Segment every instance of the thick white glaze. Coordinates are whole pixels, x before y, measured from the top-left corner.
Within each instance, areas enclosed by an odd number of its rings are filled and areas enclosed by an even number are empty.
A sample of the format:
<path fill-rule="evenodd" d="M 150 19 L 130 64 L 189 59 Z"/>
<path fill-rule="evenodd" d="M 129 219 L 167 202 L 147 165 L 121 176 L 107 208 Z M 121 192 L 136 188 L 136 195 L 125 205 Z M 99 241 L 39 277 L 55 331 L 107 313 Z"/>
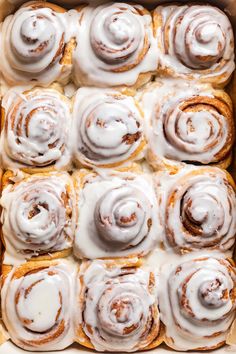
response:
<path fill-rule="evenodd" d="M 75 279 L 75 273 L 76 269 L 68 262 L 60 260 L 59 264 L 45 267 L 40 263 L 39 269 L 34 270 L 19 278 L 14 278 L 14 274 L 17 268 L 13 268 L 5 281 L 1 292 L 2 308 L 2 314 L 4 322 L 9 332 L 11 339 L 21 348 L 32 351 L 37 351 L 58 350 L 63 349 L 72 344 L 74 337 L 74 330 L 72 317 L 75 301 L 74 297 Z"/>
<path fill-rule="evenodd" d="M 148 147 L 151 152 L 149 156 L 150 162 L 157 165 L 163 166 L 163 163 L 176 163 L 173 161 L 198 162 L 205 164 L 216 162 L 224 159 L 229 153 L 232 148 L 233 140 L 233 114 L 229 105 L 220 98 L 218 100 L 216 95 L 220 95 L 222 91 L 215 91 L 208 85 L 191 84 L 187 81 L 168 79 L 160 82 L 150 84 L 139 96 L 145 116 L 145 131 L 148 143 Z"/>
<path fill-rule="evenodd" d="M 160 284 L 163 286 L 158 287 L 160 311 L 161 315 L 161 319 L 166 326 L 166 336 L 168 339 L 168 344 L 175 349 L 184 351 L 193 349 L 214 347 L 225 341 L 227 333 L 235 315 L 235 294 L 233 294 L 236 284 L 236 269 L 232 267 L 228 261 L 210 254 L 206 254 L 202 253 L 198 259 L 195 255 L 179 258 L 174 262 L 167 263 L 161 267 L 160 278 Z"/>
<path fill-rule="evenodd" d="M 45 7 L 36 8 L 29 3 L 20 8 L 14 15 L 9 15 L 3 22 L 0 35 L 2 48 L 0 54 L 0 70 L 7 81 L 11 84 L 16 84 L 30 82 L 34 84 L 40 84 L 47 85 L 57 80 L 65 81 L 71 70 L 70 65 L 66 68 L 59 63 L 62 57 L 65 44 L 69 41 L 70 35 L 68 17 L 68 13 L 59 13 L 49 8 Z"/>
<path fill-rule="evenodd" d="M 80 272 L 83 277 L 83 300 L 81 304 L 82 314 L 79 322 L 86 334 L 90 339 L 96 350 L 102 351 L 131 352 L 145 347 L 158 335 L 160 327 L 159 316 L 157 309 L 157 298 L 156 287 L 150 287 L 150 272 L 139 269 L 131 268 L 121 269 L 117 267 L 110 268 L 106 268 L 103 261 L 94 261 L 84 272 L 82 267 Z M 150 331 L 152 334 L 149 339 Z M 90 331 L 87 329 L 90 325 Z"/>
<path fill-rule="evenodd" d="M 216 248 L 224 252 L 230 249 L 234 245 L 236 230 L 236 200 L 235 191 L 227 179 L 226 172 L 220 169 L 212 167 L 206 167 L 198 168 L 190 165 L 180 169 L 177 173 L 162 172 L 154 174 L 154 182 L 159 206 L 159 218 L 160 222 L 163 227 L 163 241 L 167 249 L 171 248 L 176 251 L 186 250 L 189 251 L 208 248 L 212 249 Z"/>
<path fill-rule="evenodd" d="M 39 175 L 34 175 L 25 179 L 21 180 L 14 185 L 10 184 L 4 189 L 0 201 L 2 209 L 1 219 L 3 236 L 6 244 L 6 251 L 4 255 L 4 264 L 16 264 L 25 259 L 41 254 L 49 253 L 55 251 L 66 249 L 72 246 L 74 233 L 73 190 L 69 196 L 65 186 L 69 184 L 72 189 L 70 178 L 65 172 L 58 175 L 53 173 L 49 176 Z M 64 198 L 66 195 L 69 199 L 65 208 Z"/>
<path fill-rule="evenodd" d="M 133 5 L 122 3 L 108 3 L 97 7 L 92 5 L 84 7 L 80 10 L 75 34 L 77 42 L 77 47 L 74 54 L 74 74 L 76 82 L 83 85 L 93 85 L 103 87 L 107 86 L 134 85 L 141 73 L 151 72 L 157 69 L 157 50 L 152 29 L 152 19 L 149 13 L 142 14 L 144 8 L 140 5 Z M 144 47 L 146 48 L 143 52 Z"/>
<path fill-rule="evenodd" d="M 82 88 L 77 91 L 74 102 L 73 111 L 73 139 L 74 155 L 77 161 L 85 165 L 92 166 L 115 164 L 122 164 L 125 160 L 130 159 L 143 142 L 143 117 L 133 98 L 122 94 L 120 92 L 109 89 Z M 143 156 L 139 154 L 134 159 L 139 159 Z"/>
<path fill-rule="evenodd" d="M 70 144 L 71 122 L 70 104 L 63 95 L 59 94 L 56 90 L 39 88 L 34 90 L 25 92 L 13 87 L 4 97 L 2 101 L 2 106 L 4 110 L 4 116 L 5 120 L 0 142 L 3 165 L 5 168 L 40 167 L 52 165 L 58 170 L 69 165 L 71 152 Z"/>
<path fill-rule="evenodd" d="M 74 251 L 77 257 L 85 257 L 91 259 L 105 257 L 119 257 L 137 254 L 145 254 L 153 248 L 158 243 L 159 231 L 159 226 L 157 221 L 158 209 L 151 177 L 147 175 L 136 175 L 129 173 L 129 176 L 103 174 L 103 176 L 89 174 L 83 181 L 78 181 L 83 187 L 78 193 L 78 200 L 77 205 L 78 211 L 78 215 L 74 247 Z"/>
<path fill-rule="evenodd" d="M 232 27 L 228 18 L 221 10 L 215 7 L 207 5 L 185 5 L 183 6 L 171 5 L 169 6 L 160 6 L 156 8 L 155 12 L 161 19 L 161 25 L 159 26 L 156 34 L 159 48 L 159 59 L 161 69 L 171 69 L 176 76 L 194 78 L 210 82 L 212 81 L 217 85 L 225 83 L 229 78 L 235 68 L 234 59 L 234 40 Z"/>

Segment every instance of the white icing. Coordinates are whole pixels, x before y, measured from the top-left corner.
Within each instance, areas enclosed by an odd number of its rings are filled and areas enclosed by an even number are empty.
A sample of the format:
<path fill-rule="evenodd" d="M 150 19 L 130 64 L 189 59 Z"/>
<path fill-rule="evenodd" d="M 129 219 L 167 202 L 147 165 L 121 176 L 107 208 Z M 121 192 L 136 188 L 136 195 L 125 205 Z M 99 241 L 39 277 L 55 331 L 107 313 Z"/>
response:
<path fill-rule="evenodd" d="M 71 150 L 70 146 L 71 142 L 69 135 L 71 132 L 71 118 L 69 101 L 55 90 L 45 89 L 42 88 L 27 92 L 21 92 L 15 89 L 10 90 L 4 97 L 2 101 L 2 106 L 4 110 L 5 123 L 2 131 L 0 144 L 3 164 L 4 168 L 41 167 L 54 164 L 55 168 L 60 169 L 68 165 L 70 161 Z"/>
<path fill-rule="evenodd" d="M 92 5 L 84 7 L 79 11 L 75 35 L 76 33 L 77 46 L 74 55 L 74 78 L 78 84 L 87 85 L 94 85 L 102 87 L 109 86 L 118 86 L 124 84 L 129 86 L 135 84 L 140 74 L 150 72 L 157 69 L 157 50 L 152 29 L 152 20 L 151 16 L 148 12 L 142 13 L 144 9 L 141 5 L 133 5 L 121 3 L 108 3 L 103 5 L 97 6 Z M 147 43 L 147 47 L 144 51 L 144 49 Z"/>
<path fill-rule="evenodd" d="M 203 167 L 199 170 L 197 167 L 187 166 L 174 175 L 167 172 L 156 173 L 154 177 L 156 192 L 159 206 L 159 219 L 163 229 L 163 241 L 167 249 L 171 247 L 177 252 L 182 249 L 190 251 L 199 249 L 214 248 L 221 250 L 223 252 L 231 249 L 235 242 L 236 226 L 236 197 L 233 188 L 229 183 L 226 175 L 224 171 L 213 167 Z"/>
<path fill-rule="evenodd" d="M 74 218 L 73 191 L 69 196 L 68 204 L 65 207 L 63 195 L 68 195 L 66 188 L 70 183 L 67 173 L 58 175 L 52 173 L 50 176 L 46 176 L 34 175 L 13 185 L 11 184 L 4 188 L 0 202 L 2 209 L 1 219 L 3 236 L 6 246 L 6 251 L 4 257 L 4 264 L 17 264 L 19 260 L 26 259 L 38 254 L 66 249 L 72 246 L 74 234 Z"/>
<path fill-rule="evenodd" d="M 180 254 L 175 252 L 171 249 L 165 249 L 160 247 L 156 247 L 147 255 L 142 259 L 142 269 L 147 270 L 155 270 L 155 273 L 158 277 L 164 266 L 168 264 L 169 266 L 176 265 L 183 256 L 185 260 L 191 260 L 194 256 L 194 258 L 198 258 L 202 257 L 203 253 L 205 254 L 206 251 L 202 249 L 200 250 L 195 250 L 192 252 L 186 253 L 180 256 Z M 224 258 L 224 259 L 232 257 L 232 253 L 229 251 L 223 251 L 212 249 L 214 250 L 207 250 L 207 255 L 210 257 Z"/>
<path fill-rule="evenodd" d="M 39 264 L 39 269 L 35 272 L 30 272 L 19 278 L 14 278 L 14 274 L 17 268 L 13 268 L 4 283 L 1 294 L 2 304 L 2 314 L 4 322 L 14 343 L 20 347 L 27 350 L 34 351 L 58 350 L 63 349 L 72 344 L 74 337 L 74 331 L 72 318 L 74 299 L 75 273 L 75 268 L 66 261 L 60 261 L 60 264 L 54 265 L 44 267 L 42 263 Z"/>
<path fill-rule="evenodd" d="M 88 88 L 82 88 L 77 91 L 74 102 L 73 113 L 73 132 L 74 136 L 73 141 L 75 159 L 86 165 L 106 165 L 115 163 L 120 164 L 131 157 L 140 146 L 143 141 L 143 120 L 141 114 L 132 97 L 125 96 L 117 91 L 112 90 L 108 90 Z M 136 159 L 141 158 L 139 153 Z"/>
<path fill-rule="evenodd" d="M 66 97 L 71 98 L 75 95 L 77 90 L 75 84 L 71 82 L 70 82 L 65 86 L 64 87 L 64 93 Z"/>
<path fill-rule="evenodd" d="M 6 80 L 12 84 L 16 84 L 28 82 L 39 83 L 45 85 L 49 84 L 56 80 L 65 81 L 68 77 L 70 73 L 70 65 L 66 68 L 59 64 L 63 54 L 63 48 L 70 38 L 70 34 L 68 22 L 68 13 L 59 13 L 47 7 L 35 8 L 30 3 L 22 7 L 13 15 L 9 15 L 3 22 L 1 33 L 2 41 L 2 49 L 0 53 L 0 68 Z"/>
<path fill-rule="evenodd" d="M 211 348 L 225 341 L 227 333 L 234 318 L 235 314 L 235 301 L 234 303 L 232 292 L 236 285 L 236 275 L 235 271 L 228 261 L 221 258 L 214 258 L 209 254 L 202 254 L 198 259 L 195 255 L 183 257 L 172 263 L 166 264 L 161 268 L 160 277 L 160 283 L 162 286 L 158 288 L 161 319 L 166 326 L 166 335 L 169 339 L 168 343 L 174 348 L 178 350 L 188 350 L 202 348 Z"/>
<path fill-rule="evenodd" d="M 226 82 L 234 70 L 235 66 L 234 61 L 234 39 L 232 27 L 228 18 L 221 10 L 215 7 L 207 5 L 185 5 L 183 6 L 172 5 L 168 6 L 159 6 L 155 9 L 155 13 L 161 17 L 162 24 L 158 29 L 156 34 L 159 48 L 160 69 L 169 68 L 174 71 L 174 75 L 185 77 L 189 75 L 194 78 L 210 82 L 212 81 L 217 84 L 221 84 Z"/>
<path fill-rule="evenodd" d="M 77 181 L 80 183 L 84 183 L 84 187 L 78 193 L 78 215 L 76 233 L 74 245 L 74 251 L 77 257 L 85 257 L 91 259 L 105 257 L 119 257 L 136 254 L 145 254 L 157 245 L 160 231 L 157 220 L 158 210 L 151 177 L 146 175 L 138 176 L 130 174 L 127 181 L 124 176 L 110 176 L 104 177 L 88 175 L 85 181 Z"/>
<path fill-rule="evenodd" d="M 193 85 L 185 81 L 180 81 L 166 80 L 161 83 L 156 83 L 149 85 L 140 98 L 145 116 L 146 127 L 145 131 L 148 142 L 148 147 L 152 154 L 150 160 L 151 164 L 154 154 L 156 161 L 153 162 L 160 165 L 166 159 L 189 162 L 193 161 L 206 164 L 216 162 L 226 157 L 229 153 L 232 147 L 233 141 L 232 136 L 233 116 L 230 107 L 221 99 L 214 96 L 214 91 L 207 86 L 199 85 Z M 222 115 L 226 111 L 228 116 Z M 191 99 L 198 100 L 192 103 Z"/>
<path fill-rule="evenodd" d="M 150 290 L 149 285 L 149 281 L 150 273 L 142 270 L 133 268 L 128 269 L 113 268 L 109 269 L 104 266 L 102 261 L 94 261 L 88 268 L 83 275 L 84 286 L 86 291 L 85 302 L 82 306 L 83 318 L 81 323 L 86 334 L 90 339 L 96 350 L 103 351 L 122 351 L 131 352 L 140 348 L 144 348 L 153 338 L 148 339 L 149 331 L 154 330 L 157 336 L 159 331 L 159 315 L 152 317 L 152 308 L 157 305 L 157 298 L 155 290 Z M 86 325 L 91 326 L 92 332 L 88 331 Z M 126 333 L 127 328 L 131 330 Z M 120 310 L 118 313 L 117 305 Z"/>

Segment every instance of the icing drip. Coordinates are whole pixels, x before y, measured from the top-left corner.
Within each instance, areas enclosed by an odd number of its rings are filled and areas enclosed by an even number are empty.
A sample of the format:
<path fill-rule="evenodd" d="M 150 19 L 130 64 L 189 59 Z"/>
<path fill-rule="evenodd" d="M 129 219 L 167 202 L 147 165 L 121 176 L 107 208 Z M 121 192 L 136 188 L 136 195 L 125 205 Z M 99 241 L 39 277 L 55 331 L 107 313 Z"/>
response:
<path fill-rule="evenodd" d="M 116 91 L 110 90 L 103 90 L 82 88 L 78 90 L 75 98 L 75 102 L 73 111 L 74 123 L 74 142 L 76 159 L 86 165 L 97 165 L 97 166 L 114 164 L 118 165 L 129 159 L 135 158 L 144 145 L 142 126 L 142 116 L 133 98 L 123 95 Z"/>
<path fill-rule="evenodd" d="M 10 184 L 4 188 L 0 202 L 2 209 L 1 221 L 3 225 L 2 230 L 6 246 L 6 253 L 14 256 L 16 260 L 19 258 L 30 258 L 31 256 L 65 249 L 72 246 L 73 234 L 73 219 L 72 210 L 73 204 L 69 177 L 65 174 L 58 175 L 52 174 L 49 176 L 34 175 L 22 180 L 14 185 Z"/>
<path fill-rule="evenodd" d="M 177 251 L 186 250 L 190 251 L 200 249 L 218 249 L 223 252 L 232 248 L 235 242 L 236 226 L 236 197 L 233 187 L 227 179 L 226 172 L 217 168 L 205 167 L 199 169 L 191 166 L 191 167 L 182 168 L 178 173 L 170 175 L 166 172 L 155 174 L 155 182 L 157 195 L 160 205 L 160 216 L 162 225 L 164 225 L 163 238 L 167 248 L 170 246 Z"/>
<path fill-rule="evenodd" d="M 25 167 L 23 166 L 41 167 L 54 164 L 56 168 L 60 168 L 68 164 L 70 160 L 70 153 L 68 137 L 70 130 L 70 121 L 71 121 L 69 101 L 55 90 L 45 89 L 39 89 L 18 94 L 13 88 L 4 98 L 1 106 L 4 107 L 5 125 L 1 138 L 2 154 L 3 163 L 6 168 Z"/>
<path fill-rule="evenodd" d="M 46 265 L 39 261 L 38 265 L 24 273 L 23 271 L 22 276 L 18 277 L 16 275 L 20 270 L 20 268 L 14 268 L 4 283 L 2 291 L 2 313 L 4 322 L 14 343 L 24 349 L 33 351 L 42 350 L 57 350 L 62 349 L 72 344 L 74 336 L 72 322 L 72 311 L 73 297 L 74 277 L 71 273 L 72 270 L 69 265 L 62 263 L 55 265 Z"/>
<path fill-rule="evenodd" d="M 131 179 L 127 180 L 114 176 L 104 178 L 88 175 L 85 180 L 79 182 L 85 187 L 79 192 L 78 201 L 79 214 L 74 248 L 75 254 L 79 257 L 84 257 L 93 259 L 100 257 L 119 257 L 137 254 L 146 254 L 158 240 L 159 229 L 156 223 L 157 207 L 151 179 L 146 176 L 135 176 L 131 174 Z"/>
<path fill-rule="evenodd" d="M 105 86 L 132 85 L 136 83 L 140 74 L 150 72 L 157 69 L 157 52 L 153 35 L 151 14 L 140 5 L 133 5 L 121 3 L 109 3 L 95 7 L 91 5 L 84 7 L 79 10 L 79 18 L 76 32 L 77 46 L 74 56 L 74 72 L 76 83 L 87 85 Z M 90 60 L 86 60 L 89 56 Z"/>
<path fill-rule="evenodd" d="M 235 270 L 227 260 L 214 258 L 203 256 L 204 257 L 183 261 L 175 265 L 167 265 L 162 267 L 160 281 L 163 287 L 159 287 L 159 299 L 161 318 L 166 326 L 166 335 L 170 346 L 178 350 L 182 350 L 214 348 L 220 345 L 225 341 L 227 333 L 234 318 L 235 304 L 235 294 L 234 290 L 236 285 L 236 274 Z"/>
<path fill-rule="evenodd" d="M 160 327 L 154 284 L 155 280 L 153 273 L 146 272 L 140 269 L 131 268 L 121 269 L 117 268 L 111 269 L 107 269 L 98 261 L 94 261 L 88 268 L 83 275 L 84 289 L 83 319 L 81 323 L 83 330 L 90 339 L 96 350 L 103 351 L 124 351 L 131 352 L 143 348 L 152 342 L 158 335 Z"/>

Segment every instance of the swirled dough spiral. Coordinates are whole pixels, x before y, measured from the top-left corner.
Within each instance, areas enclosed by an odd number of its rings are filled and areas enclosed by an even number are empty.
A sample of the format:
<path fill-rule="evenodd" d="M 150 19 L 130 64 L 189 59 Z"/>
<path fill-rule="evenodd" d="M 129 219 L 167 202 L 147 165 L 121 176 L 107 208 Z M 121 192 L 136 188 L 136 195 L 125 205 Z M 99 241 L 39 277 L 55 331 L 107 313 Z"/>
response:
<path fill-rule="evenodd" d="M 105 257 L 119 257 L 133 255 L 140 255 L 145 254 L 150 251 L 153 246 L 158 243 L 158 237 L 159 229 L 156 223 L 157 205 L 151 179 L 147 176 L 139 176 L 129 173 L 128 180 L 126 176 L 112 175 L 103 177 L 90 174 L 81 178 L 79 173 L 76 177 L 79 186 L 78 197 L 77 225 L 74 249 L 75 253 L 79 258 L 83 257 L 91 259 Z"/>
<path fill-rule="evenodd" d="M 1 137 L 1 151 L 3 163 L 5 168 L 34 168 L 49 167 L 53 166 L 58 169 L 69 165 L 71 152 L 70 144 L 71 122 L 70 103 L 64 96 L 57 91 L 52 89 L 47 89 L 39 88 L 31 91 L 19 92 L 14 88 L 6 94 L 3 99 L 2 104 L 4 119 L 4 125 Z"/>
<path fill-rule="evenodd" d="M 160 61 L 160 69 L 164 71 L 168 75 L 201 80 L 199 81 L 211 82 L 217 86 L 223 85 L 227 82 L 235 68 L 234 59 L 234 38 L 231 24 L 227 16 L 218 8 L 208 5 L 186 5 L 182 6 L 174 5 L 168 6 L 160 6 L 155 9 L 154 14 L 154 20 L 159 51 Z"/>
<path fill-rule="evenodd" d="M 167 80 L 162 82 L 158 82 L 147 87 L 142 95 L 141 105 L 144 109 L 146 125 L 146 132 L 148 143 L 148 152 L 147 156 L 150 163 L 157 169 L 162 168 L 169 164 L 174 165 L 180 162 L 206 164 L 217 164 L 226 168 L 230 163 L 232 150 L 234 139 L 234 123 L 232 107 L 232 103 L 228 95 L 223 90 L 214 90 L 208 85 L 194 85 L 182 80 L 175 82 Z"/>
<path fill-rule="evenodd" d="M 116 268 L 107 269 L 100 261 L 95 261 L 86 269 L 84 273 L 82 268 L 80 277 L 82 286 L 80 300 L 82 308 L 82 314 L 79 320 L 78 342 L 82 339 L 81 332 L 85 334 L 95 349 L 101 351 L 122 351 L 131 352 L 140 349 L 152 347 L 153 342 L 158 341 L 158 337 L 160 332 L 160 325 L 159 316 L 156 299 L 156 285 L 155 278 L 153 273 L 146 272 L 141 269 L 129 268 L 120 269 Z M 85 345 L 85 342 L 80 342 Z"/>
<path fill-rule="evenodd" d="M 142 78 L 140 85 L 150 78 L 150 73 L 157 68 L 157 51 L 153 34 L 152 21 L 151 14 L 140 5 L 134 5 L 122 3 L 109 3 L 94 7 L 93 5 L 82 7 L 79 11 L 80 20 L 79 18 L 76 34 L 77 47 L 74 54 L 74 74 L 76 82 L 83 85 L 93 85 L 101 87 L 107 87 L 123 85 L 131 86 L 136 84 L 141 74 L 148 73 L 147 78 Z"/>
<path fill-rule="evenodd" d="M 33 263 L 28 263 L 12 270 L 4 281 L 4 285 L 1 292 L 2 308 L 2 314 L 4 322 L 9 332 L 12 341 L 21 348 L 32 351 L 37 351 L 58 350 L 63 349 L 73 343 L 74 335 L 72 312 L 74 301 L 74 271 L 68 263 L 38 262 Z"/>
<path fill-rule="evenodd" d="M 4 188 L 0 202 L 2 209 L 1 219 L 3 236 L 6 248 L 6 253 L 5 264 L 7 261 L 7 255 L 17 263 L 17 259 L 28 258 L 42 254 L 46 254 L 55 251 L 63 250 L 72 247 L 74 233 L 73 188 L 69 177 L 66 173 L 36 174 L 22 179 L 16 183 L 10 184 Z"/>
<path fill-rule="evenodd" d="M 64 67 L 61 63 L 66 45 L 69 40 L 70 35 L 68 30 L 69 24 L 66 11 L 63 9 L 53 4 L 41 2 L 32 2 L 24 5 L 12 15 L 10 15 L 3 21 L 1 32 L 1 42 L 2 44 L 0 69 L 4 77 L 10 84 L 29 83 L 47 85 L 57 80 L 64 81 L 68 75 L 71 68 Z"/>
<path fill-rule="evenodd" d="M 156 192 L 160 205 L 160 219 L 163 226 L 163 239 L 167 249 L 170 247 L 177 252 L 182 251 L 190 251 L 204 249 L 215 249 L 224 252 L 231 249 L 235 243 L 236 227 L 236 203 L 235 186 L 231 177 L 227 172 L 218 168 L 210 167 L 198 168 L 191 166 L 180 169 L 177 173 L 160 172 L 156 174 L 155 179 Z"/>

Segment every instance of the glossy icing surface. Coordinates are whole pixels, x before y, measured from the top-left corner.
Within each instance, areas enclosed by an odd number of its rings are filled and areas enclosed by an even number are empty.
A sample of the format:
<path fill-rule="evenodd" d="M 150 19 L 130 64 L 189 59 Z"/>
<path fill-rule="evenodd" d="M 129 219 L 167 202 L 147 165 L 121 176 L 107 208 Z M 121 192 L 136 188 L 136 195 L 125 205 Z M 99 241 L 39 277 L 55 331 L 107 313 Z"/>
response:
<path fill-rule="evenodd" d="M 127 352 L 135 351 L 135 349 L 145 347 L 158 333 L 160 324 L 157 312 L 157 295 L 155 289 L 150 286 L 150 277 L 155 276 L 151 273 L 139 269 L 131 268 L 121 269 L 114 267 L 107 270 L 102 261 L 95 261 L 86 269 L 84 273 L 82 269 L 84 291 L 86 291 L 88 295 L 85 300 L 85 304 L 81 304 L 83 309 L 81 323 L 86 334 L 90 339 L 95 348 L 100 351 L 121 351 L 125 347 Z M 153 285 L 155 281 L 153 278 Z"/>
<path fill-rule="evenodd" d="M 236 224 L 236 215 L 234 211 L 236 207 L 236 197 L 233 185 L 230 184 L 226 174 L 223 170 L 212 167 L 205 167 L 199 168 L 191 166 L 187 166 L 176 173 L 171 175 L 166 172 L 156 173 L 154 177 L 157 197 L 159 201 L 160 222 L 163 227 L 163 240 L 168 250 L 170 246 L 176 251 L 215 249 L 224 251 L 231 249 L 235 242 Z"/>
<path fill-rule="evenodd" d="M 141 111 L 138 105 L 133 98 L 122 94 L 118 91 L 106 89 L 85 88 L 81 88 L 76 93 L 73 110 L 74 154 L 77 160 L 83 164 L 90 166 L 105 166 L 115 164 L 119 165 L 124 161 L 130 159 L 132 160 L 132 156 L 141 158 L 137 151 L 144 144 L 143 131 L 143 119 Z"/>
<path fill-rule="evenodd" d="M 77 183 L 85 184 L 78 196 L 78 215 L 74 250 L 76 255 L 92 259 L 103 257 L 119 257 L 137 254 L 145 254 L 152 249 L 152 247 L 158 243 L 159 229 L 156 218 L 157 212 L 157 204 L 151 178 L 148 176 L 137 176 L 134 174 L 121 174 L 115 175 L 95 176 L 89 175 L 82 181 Z"/>
<path fill-rule="evenodd" d="M 1 33 L 1 42 L 3 49 L 1 52 L 1 70 L 5 78 L 11 84 L 16 84 L 34 81 L 47 85 L 60 78 L 67 75 L 65 71 L 62 75 L 60 60 L 61 59 L 65 44 L 69 39 L 69 33 L 67 32 L 68 24 L 67 13 L 60 13 L 48 7 L 36 6 L 29 4 L 21 8 L 13 15 L 8 16 L 2 24 Z"/>
<path fill-rule="evenodd" d="M 186 81 L 169 79 L 150 84 L 139 96 L 145 114 L 146 132 L 148 147 L 152 157 L 148 156 L 150 163 L 159 166 L 163 166 L 164 162 L 174 164 L 178 161 L 202 163 L 203 164 L 217 163 L 227 157 L 232 148 L 234 137 L 234 123 L 230 99 L 222 90 L 213 90 L 210 85 L 193 85 Z"/>
<path fill-rule="evenodd" d="M 69 177 L 66 173 L 57 175 L 52 173 L 50 176 L 36 175 L 21 179 L 15 184 L 9 184 L 4 190 L 0 201 L 2 208 L 1 220 L 2 224 L 2 230 L 6 247 L 6 251 L 4 255 L 4 264 L 14 264 L 23 261 L 28 258 L 49 252 L 61 250 L 71 247 L 74 235 L 73 196 L 73 192 L 69 192 L 68 188 L 71 184 Z"/>
<path fill-rule="evenodd" d="M 235 296 L 234 292 L 236 277 L 235 268 L 232 267 L 228 261 L 221 258 L 210 257 L 203 252 L 200 258 L 196 258 L 184 257 L 176 262 L 164 265 L 161 272 L 160 281 L 162 285 L 159 289 L 159 298 L 161 318 L 167 328 L 166 335 L 169 340 L 170 346 L 178 350 L 185 350 L 206 348 L 214 348 L 220 343 L 225 341 L 226 334 L 234 318 L 235 304 Z"/>
<path fill-rule="evenodd" d="M 69 164 L 71 151 L 70 146 L 71 121 L 70 104 L 65 97 L 55 90 L 45 89 L 37 89 L 26 92 L 22 92 L 16 89 L 12 89 L 4 97 L 2 104 L 4 111 L 4 125 L 1 137 L 1 152 L 4 168 L 41 167 L 51 165 L 55 165 L 58 170 Z"/>
<path fill-rule="evenodd" d="M 219 84 L 225 81 L 229 78 L 235 67 L 234 60 L 234 38 L 231 23 L 225 14 L 218 8 L 207 5 L 187 5 L 183 6 L 173 5 L 168 6 L 160 6 L 156 8 L 154 12 L 158 19 L 157 32 L 158 43 L 160 50 L 159 56 L 161 68 L 173 71 L 175 75 L 182 77 L 201 79 L 206 82 L 217 82 Z"/>
<path fill-rule="evenodd" d="M 124 84 L 130 86 L 136 83 L 141 73 L 148 73 L 157 69 L 157 48 L 154 40 L 151 14 L 140 5 L 134 5 L 122 3 L 110 3 L 97 6 L 91 6 L 82 7 L 79 11 L 79 18 L 76 33 L 77 47 L 74 54 L 74 71 L 75 79 L 78 84 L 100 86 L 104 87 L 117 86 Z M 86 60 L 89 56 L 90 60 Z"/>
<path fill-rule="evenodd" d="M 13 269 L 4 284 L 2 291 L 2 313 L 4 321 L 12 338 L 14 338 L 14 342 L 22 348 L 34 351 L 41 350 L 57 350 L 65 348 L 73 342 L 74 336 L 74 331 L 72 323 L 72 314 L 74 299 L 74 293 L 73 291 L 75 279 L 75 272 L 71 265 L 64 261 L 59 264 L 44 267 L 41 263 L 39 268 L 25 274 L 18 278 L 16 275 L 17 269 Z"/>

